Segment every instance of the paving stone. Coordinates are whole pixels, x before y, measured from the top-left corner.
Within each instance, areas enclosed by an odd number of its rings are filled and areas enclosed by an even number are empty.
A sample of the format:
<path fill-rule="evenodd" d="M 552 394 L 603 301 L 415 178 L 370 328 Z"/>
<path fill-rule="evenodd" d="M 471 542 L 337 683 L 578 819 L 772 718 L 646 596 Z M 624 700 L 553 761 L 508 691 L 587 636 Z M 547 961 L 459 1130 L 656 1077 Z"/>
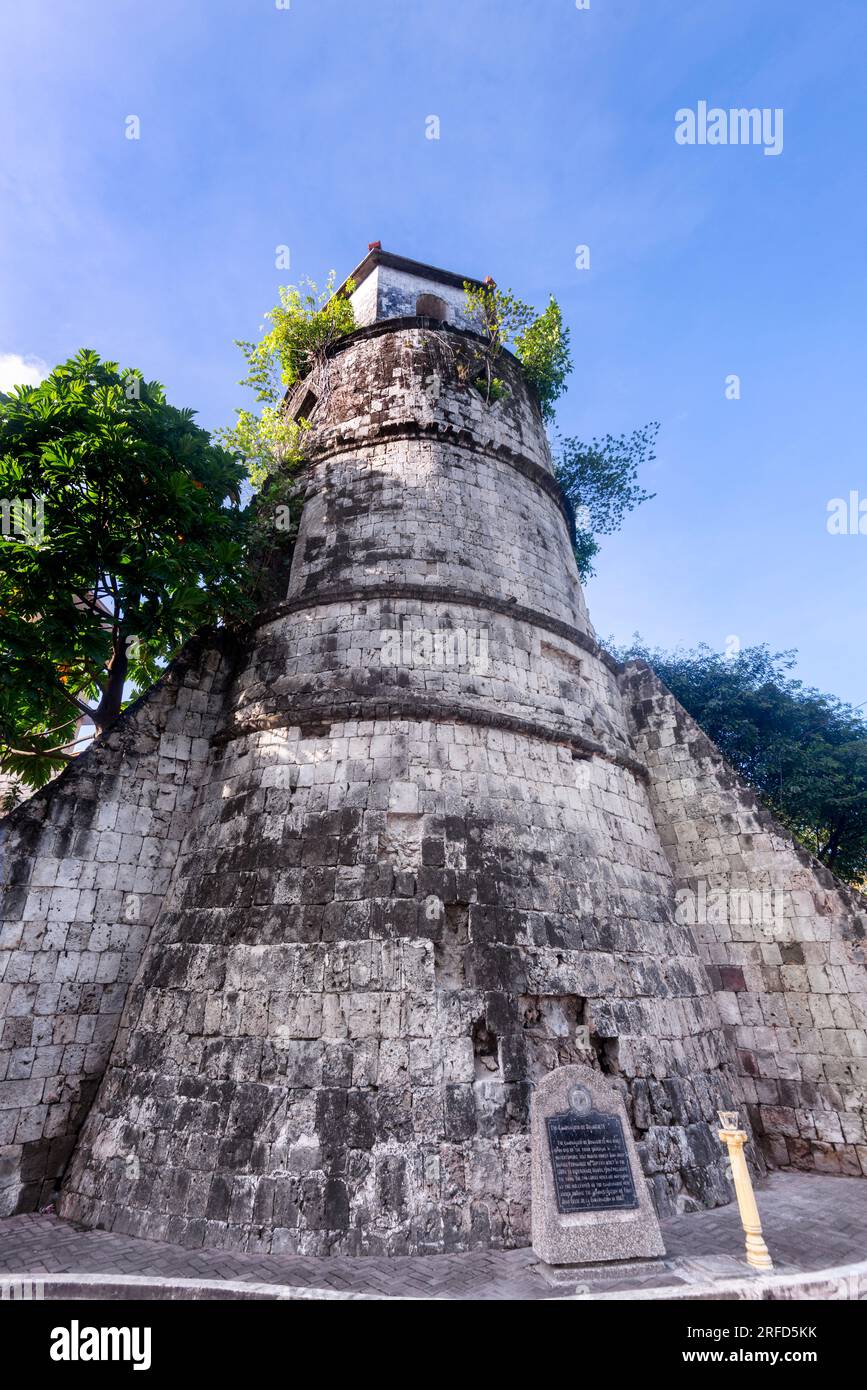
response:
<path fill-rule="evenodd" d="M 491 1299 L 543 1299 L 564 1292 L 553 1288 L 536 1272 L 537 1260 L 530 1249 L 444 1256 L 364 1257 L 358 1259 L 237 1255 L 228 1259 L 218 1251 L 192 1252 L 164 1243 L 75 1227 L 53 1215 L 25 1214 L 0 1221 L 0 1273 L 132 1275 L 248 1282 L 399 1297 L 408 1293 L 424 1298 Z M 777 1173 L 759 1187 L 757 1195 L 765 1236 L 779 1274 L 825 1270 L 867 1259 L 867 1186 L 860 1180 L 809 1174 Z M 753 1277 L 745 1261 L 743 1232 L 735 1204 L 666 1219 L 660 1224 L 667 1251 L 662 1271 L 646 1277 L 633 1269 L 627 1278 L 615 1270 L 592 1281 L 593 1292 L 629 1292 Z"/>

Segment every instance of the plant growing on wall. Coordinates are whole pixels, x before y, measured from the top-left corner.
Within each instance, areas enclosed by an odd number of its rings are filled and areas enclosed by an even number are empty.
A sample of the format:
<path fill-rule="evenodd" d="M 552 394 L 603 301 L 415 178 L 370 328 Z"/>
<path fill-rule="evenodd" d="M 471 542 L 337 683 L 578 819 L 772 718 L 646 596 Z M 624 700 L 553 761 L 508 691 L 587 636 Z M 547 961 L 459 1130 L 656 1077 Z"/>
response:
<path fill-rule="evenodd" d="M 567 379 L 573 368 L 569 348 L 569 331 L 563 326 L 562 313 L 557 300 L 552 295 L 546 310 L 515 337 L 515 352 L 521 363 L 526 378 L 537 394 L 543 417 L 548 424 L 554 422 L 556 401 L 565 393 Z"/>
<path fill-rule="evenodd" d="M 303 280 L 299 286 L 280 287 L 279 303 L 264 315 L 269 326 L 258 342 L 237 340 L 247 362 L 248 370 L 241 383 L 255 390 L 257 401 L 274 403 L 316 366 L 324 363 L 329 348 L 355 327 L 354 313 L 349 298 L 356 286 L 349 280 L 340 295 L 334 292 L 335 274 L 332 270 L 322 291 L 310 280 Z"/>
<path fill-rule="evenodd" d="M 354 282 L 348 281 L 343 293 L 334 294 L 335 272 L 331 272 L 322 291 L 309 279 L 296 286 L 280 287 L 278 304 L 265 314 L 266 325 L 258 342 L 235 340 L 247 363 L 247 371 L 240 384 L 255 391 L 255 400 L 264 407 L 259 413 L 241 408 L 236 425 L 219 433 L 223 443 L 245 459 L 253 487 L 259 487 L 278 467 L 282 473 L 294 471 L 303 459 L 303 441 L 310 421 L 292 419 L 283 408 L 287 391 L 317 368 L 326 367 L 328 349 L 355 327 L 354 313 L 348 297 L 354 290 Z"/>
<path fill-rule="evenodd" d="M 236 425 L 217 432 L 221 442 L 243 462 L 256 495 L 249 509 L 249 545 L 252 586 L 260 589 L 276 555 L 293 545 L 302 506 L 297 478 L 305 460 L 305 443 L 312 427 L 309 418 L 293 418 L 286 409 L 286 393 L 298 382 L 315 371 L 320 395 L 327 394 L 327 358 L 329 349 L 356 326 L 350 297 L 356 285 L 350 279 L 341 293 L 334 293 L 335 274 L 332 270 L 321 292 L 312 280 L 303 280 L 299 286 L 280 287 L 278 304 L 266 313 L 261 338 L 256 342 L 236 339 L 248 367 L 240 384 L 253 390 L 261 410 L 238 409 Z"/>
<path fill-rule="evenodd" d="M 491 279 L 480 285 L 464 282 L 465 311 L 484 343 L 479 371 L 472 377 L 473 383 L 489 403 L 508 393 L 505 384 L 496 374 L 497 364 L 505 348 L 511 346 L 523 369 L 525 378 L 536 393 L 544 419 L 550 423 L 554 417 L 554 405 L 566 388 L 566 381 L 572 367 L 569 345 L 569 334 L 563 323 L 561 311 L 553 295 L 544 313 L 536 317 L 534 309 L 508 291 L 501 291 Z"/>
<path fill-rule="evenodd" d="M 509 344 L 520 362 L 526 382 L 534 389 L 545 422 L 554 423 L 556 403 L 563 394 L 572 366 L 568 332 L 557 300 L 551 295 L 547 308 L 540 315 L 509 291 L 501 291 L 490 278 L 482 284 L 464 283 L 465 311 L 485 345 L 464 374 L 489 403 L 507 394 L 508 388 L 496 372 L 498 361 Z M 572 436 L 559 441 L 554 470 L 577 516 L 574 547 L 581 580 L 586 580 L 594 574 L 592 561 L 599 548 L 597 536 L 618 531 L 626 514 L 653 496 L 637 483 L 638 469 L 652 462 L 659 423 L 653 422 L 629 435 L 596 437 L 587 444 Z"/>

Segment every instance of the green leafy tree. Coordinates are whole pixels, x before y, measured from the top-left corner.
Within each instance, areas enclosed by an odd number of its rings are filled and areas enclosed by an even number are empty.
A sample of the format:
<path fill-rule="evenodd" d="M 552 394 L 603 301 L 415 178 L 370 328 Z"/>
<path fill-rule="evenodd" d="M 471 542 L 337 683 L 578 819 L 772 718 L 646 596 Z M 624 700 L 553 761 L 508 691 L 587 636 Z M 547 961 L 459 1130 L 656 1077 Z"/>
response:
<path fill-rule="evenodd" d="M 775 815 L 816 857 L 846 882 L 863 886 L 867 877 L 867 721 L 850 706 L 789 676 L 796 657 L 793 652 L 771 653 L 766 645 L 753 646 L 727 658 L 704 645 L 690 651 L 666 652 L 649 648 L 637 636 L 630 647 L 617 652 L 621 660 L 638 657 L 649 663 L 680 702 L 715 743 L 736 771 L 752 786 Z"/>
<path fill-rule="evenodd" d="M 69 747 L 81 719 L 92 722 L 98 732 L 108 729 L 123 709 L 125 688 L 141 691 L 154 681 L 162 665 L 196 629 L 242 611 L 246 602 L 245 519 L 238 505 L 243 466 L 192 420 L 194 412 L 170 406 L 160 385 L 84 349 L 35 387 L 22 387 L 0 398 L 0 498 L 5 499 L 0 547 L 0 659 L 4 675 L 0 697 L 0 769 L 38 787 L 73 755 Z"/>
<path fill-rule="evenodd" d="M 594 574 L 593 559 L 600 549 L 596 536 L 612 534 L 620 528 L 626 515 L 655 494 L 645 491 L 637 482 L 639 470 L 654 462 L 659 423 L 653 422 L 628 434 L 591 439 L 589 445 L 571 436 L 560 440 L 556 448 L 555 471 L 565 494 L 573 505 L 576 517 L 575 553 L 581 578 L 585 581 Z"/>

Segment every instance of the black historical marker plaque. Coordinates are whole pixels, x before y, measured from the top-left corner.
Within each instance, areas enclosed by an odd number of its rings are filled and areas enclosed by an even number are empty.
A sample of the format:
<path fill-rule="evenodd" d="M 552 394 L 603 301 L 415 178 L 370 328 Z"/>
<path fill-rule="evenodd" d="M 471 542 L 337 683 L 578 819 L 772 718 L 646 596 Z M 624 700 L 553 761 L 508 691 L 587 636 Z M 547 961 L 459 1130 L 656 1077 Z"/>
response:
<path fill-rule="evenodd" d="M 570 1111 L 547 1118 L 546 1123 L 558 1211 L 562 1214 L 619 1209 L 636 1209 L 638 1205 L 628 1151 L 620 1117 L 592 1110 L 581 1115 Z"/>

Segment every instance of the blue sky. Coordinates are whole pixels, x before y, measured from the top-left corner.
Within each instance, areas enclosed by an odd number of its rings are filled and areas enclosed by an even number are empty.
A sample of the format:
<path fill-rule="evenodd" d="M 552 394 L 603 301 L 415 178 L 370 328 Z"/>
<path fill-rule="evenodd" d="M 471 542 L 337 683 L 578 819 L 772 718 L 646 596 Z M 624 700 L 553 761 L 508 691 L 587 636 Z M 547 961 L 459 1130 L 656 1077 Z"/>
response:
<path fill-rule="evenodd" d="M 243 397 L 235 337 L 253 336 L 281 281 L 349 272 L 374 238 L 393 251 L 473 275 L 490 275 L 540 306 L 555 292 L 571 328 L 576 370 L 560 411 L 561 432 L 586 437 L 662 422 L 658 461 L 642 482 L 658 494 L 604 544 L 587 596 L 598 633 L 625 642 L 636 629 L 653 645 L 755 643 L 799 650 L 802 677 L 857 704 L 867 700 L 863 605 L 867 535 L 829 535 L 826 504 L 853 491 L 867 501 L 865 187 L 867 6 L 860 0 L 651 0 L 591 0 L 587 11 L 567 0 L 293 0 L 286 10 L 267 0 L 30 0 L 5 6 L 0 21 L 0 354 L 58 362 L 84 344 L 164 382 L 174 403 L 194 407 L 207 428 L 230 422 Z M 775 158 L 756 146 L 680 146 L 674 139 L 676 110 L 709 106 L 783 108 L 784 148 Z M 291 273 L 275 268 L 275 247 L 290 246 Z M 575 269 L 575 246 L 590 245 L 590 271 Z M 425 139 L 426 117 L 440 116 L 440 140 Z M 740 400 L 726 400 L 726 377 L 740 376 Z M 140 117 L 141 139 L 125 138 L 127 116 Z"/>

